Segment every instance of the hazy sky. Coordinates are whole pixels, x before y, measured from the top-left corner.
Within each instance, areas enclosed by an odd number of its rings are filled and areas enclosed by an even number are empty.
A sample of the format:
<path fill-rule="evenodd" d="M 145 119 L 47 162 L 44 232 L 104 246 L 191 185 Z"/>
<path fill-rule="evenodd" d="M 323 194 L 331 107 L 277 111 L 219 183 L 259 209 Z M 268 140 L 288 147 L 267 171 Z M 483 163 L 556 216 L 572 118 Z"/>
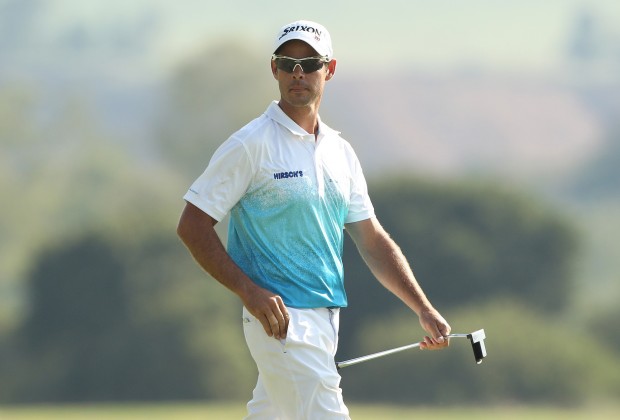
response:
<path fill-rule="evenodd" d="M 22 60 L 30 65 L 46 66 L 89 63 L 92 68 L 102 65 L 115 65 L 124 72 L 133 72 L 140 77 L 164 73 L 181 59 L 202 51 L 210 45 L 228 40 L 243 42 L 268 58 L 275 33 L 282 25 L 301 18 L 319 21 L 331 31 L 340 73 L 356 71 L 361 66 L 370 71 L 413 65 L 422 69 L 481 68 L 493 71 L 548 72 L 560 67 L 570 34 L 580 13 L 589 11 L 616 40 L 620 39 L 620 0 L 386 0 L 374 1 L 352 0 L 316 0 L 309 2 L 289 2 L 260 0 L 0 0 L 0 61 L 7 56 L 6 65 Z M 243 66 L 243 56 L 238 65 Z"/>

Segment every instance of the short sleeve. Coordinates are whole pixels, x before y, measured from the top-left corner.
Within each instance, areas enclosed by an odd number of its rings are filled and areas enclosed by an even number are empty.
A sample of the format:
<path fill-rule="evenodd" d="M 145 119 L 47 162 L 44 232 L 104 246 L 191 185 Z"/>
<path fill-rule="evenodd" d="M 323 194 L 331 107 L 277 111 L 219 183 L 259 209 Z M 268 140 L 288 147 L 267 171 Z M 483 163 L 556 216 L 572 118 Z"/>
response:
<path fill-rule="evenodd" d="M 350 195 L 350 201 L 349 208 L 345 223 L 351 223 L 371 218 L 375 216 L 374 208 L 368 193 L 367 184 L 359 161 L 353 150 L 349 148 L 349 162 L 351 173 L 352 183 Z"/>
<path fill-rule="evenodd" d="M 247 190 L 253 176 L 254 169 L 248 153 L 242 142 L 232 137 L 222 144 L 215 152 L 205 171 L 193 183 L 183 198 L 197 207 L 218 221 L 221 221 L 236 204 Z"/>

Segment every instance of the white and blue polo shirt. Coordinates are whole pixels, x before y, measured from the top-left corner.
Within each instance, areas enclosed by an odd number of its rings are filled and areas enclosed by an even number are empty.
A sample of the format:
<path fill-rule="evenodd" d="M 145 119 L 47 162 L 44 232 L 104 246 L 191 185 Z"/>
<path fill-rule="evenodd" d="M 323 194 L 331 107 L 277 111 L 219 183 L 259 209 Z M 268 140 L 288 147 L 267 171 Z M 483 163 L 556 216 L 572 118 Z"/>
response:
<path fill-rule="evenodd" d="M 280 295 L 286 305 L 297 308 L 342 307 L 347 305 L 344 283 L 342 257 L 345 224 L 374 217 L 374 212 L 360 164 L 350 144 L 336 132 L 320 121 L 318 138 L 308 133 L 287 116 L 274 101 L 261 116 L 240 129 L 218 148 L 204 173 L 192 185 L 184 198 L 220 222 L 229 211 L 231 216 L 228 237 L 228 253 L 238 266 L 258 285 Z"/>

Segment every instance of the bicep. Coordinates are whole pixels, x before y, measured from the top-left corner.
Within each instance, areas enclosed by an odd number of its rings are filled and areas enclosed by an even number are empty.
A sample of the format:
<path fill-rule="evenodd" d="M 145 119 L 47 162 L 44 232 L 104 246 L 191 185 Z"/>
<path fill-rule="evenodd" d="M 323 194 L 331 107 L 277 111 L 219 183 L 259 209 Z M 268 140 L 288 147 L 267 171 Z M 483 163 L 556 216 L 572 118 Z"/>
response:
<path fill-rule="evenodd" d="M 351 223 L 345 225 L 345 229 L 361 253 L 370 252 L 374 246 L 378 245 L 378 240 L 384 237 L 386 234 L 376 217 L 371 217 L 371 218 Z"/>
<path fill-rule="evenodd" d="M 198 233 L 205 231 L 205 228 L 212 228 L 218 221 L 190 202 L 186 202 L 186 204 L 179 221 L 177 229 L 177 233 L 182 240 L 186 243 L 190 238 L 190 237 Z"/>

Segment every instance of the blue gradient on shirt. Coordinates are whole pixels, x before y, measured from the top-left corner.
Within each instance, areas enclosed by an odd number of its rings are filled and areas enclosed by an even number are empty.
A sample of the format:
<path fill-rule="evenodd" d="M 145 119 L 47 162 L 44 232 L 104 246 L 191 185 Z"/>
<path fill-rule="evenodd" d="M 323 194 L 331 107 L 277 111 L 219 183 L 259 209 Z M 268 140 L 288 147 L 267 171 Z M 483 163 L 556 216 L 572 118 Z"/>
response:
<path fill-rule="evenodd" d="M 324 194 L 320 195 L 311 177 L 305 176 L 283 179 L 269 179 L 247 192 L 231 211 L 228 242 L 228 251 L 232 258 L 249 277 L 260 286 L 280 295 L 288 306 L 299 308 L 310 308 L 336 306 L 345 307 L 347 302 L 344 286 L 342 255 L 344 222 L 348 209 L 348 202 L 335 183 L 325 180 Z"/>

